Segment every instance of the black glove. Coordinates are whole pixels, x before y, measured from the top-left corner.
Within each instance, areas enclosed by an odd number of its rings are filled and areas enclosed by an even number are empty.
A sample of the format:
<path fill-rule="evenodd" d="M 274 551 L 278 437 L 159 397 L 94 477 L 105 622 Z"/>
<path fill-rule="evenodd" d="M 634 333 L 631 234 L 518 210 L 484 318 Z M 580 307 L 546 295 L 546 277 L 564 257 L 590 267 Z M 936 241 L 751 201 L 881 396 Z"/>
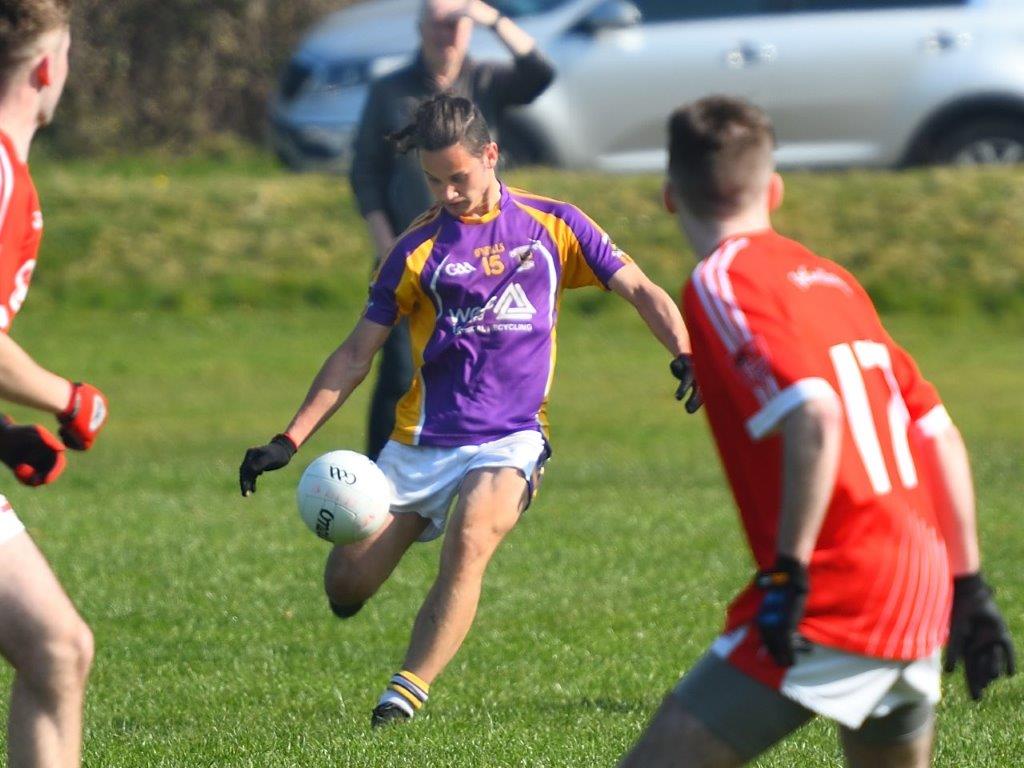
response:
<path fill-rule="evenodd" d="M 779 554 L 774 565 L 770 570 L 761 571 L 757 574 L 755 584 L 765 593 L 756 618 L 756 623 L 765 646 L 777 664 L 786 668 L 795 664 L 795 652 L 810 648 L 806 640 L 798 634 L 797 628 L 803 616 L 809 585 L 807 568 L 795 558 Z"/>
<path fill-rule="evenodd" d="M 240 468 L 239 473 L 241 492 L 244 498 L 255 492 L 256 478 L 265 471 L 274 470 L 281 468 L 287 465 L 298 450 L 297 446 L 290 438 L 283 434 L 278 434 L 267 444 L 263 446 L 249 449 L 246 453 Z"/>
<path fill-rule="evenodd" d="M 702 404 L 702 397 L 694 376 L 691 354 L 681 354 L 670 363 L 670 371 L 680 382 L 675 393 L 675 398 L 681 401 L 690 393 L 685 405 L 686 411 L 691 414 L 696 412 Z"/>
<path fill-rule="evenodd" d="M 993 592 L 978 573 L 955 577 L 949 636 L 945 657 L 944 668 L 946 673 L 953 672 L 959 660 L 963 660 L 969 693 L 975 701 L 980 700 L 984 689 L 1001 675 L 1011 676 L 1015 673 L 1014 647 L 1005 623 L 992 598 Z"/>

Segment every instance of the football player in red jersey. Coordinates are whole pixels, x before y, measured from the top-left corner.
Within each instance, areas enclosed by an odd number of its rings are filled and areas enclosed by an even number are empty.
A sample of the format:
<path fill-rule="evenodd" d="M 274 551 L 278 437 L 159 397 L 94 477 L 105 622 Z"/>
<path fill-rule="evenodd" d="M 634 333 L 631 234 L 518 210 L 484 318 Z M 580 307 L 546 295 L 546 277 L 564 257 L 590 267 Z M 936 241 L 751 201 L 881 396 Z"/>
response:
<path fill-rule="evenodd" d="M 64 449 L 88 450 L 106 419 L 106 400 L 100 391 L 89 384 L 73 383 L 39 366 L 7 333 L 24 301 L 34 269 L 43 226 L 38 200 L 26 163 L 34 133 L 52 119 L 68 73 L 70 0 L 0 0 L 0 398 L 56 415 L 60 440 L 42 425 L 15 425 L 8 417 L 0 417 L 0 457 L 23 485 L 36 486 L 53 482 L 64 468 Z M 0 496 L 0 652 L 15 669 L 8 724 L 7 752 L 9 766 L 78 766 L 80 761 L 84 690 L 93 655 L 92 635 L 4 496 Z"/>
<path fill-rule="evenodd" d="M 963 663 L 972 698 L 1000 675 L 1013 673 L 1013 645 L 980 571 L 972 481 L 965 446 L 933 386 L 923 378 L 912 358 L 885 331 L 866 292 L 847 271 L 773 231 L 769 214 L 782 201 L 782 180 L 773 170 L 773 127 L 764 112 L 739 100 L 713 96 L 678 110 L 670 120 L 669 176 L 664 198 L 700 258 L 683 293 L 684 317 L 691 336 L 696 379 L 758 572 L 729 608 L 724 632 L 670 694 L 623 766 L 740 766 L 818 715 L 837 721 L 847 762 L 852 766 L 920 767 L 930 764 L 935 702 L 939 699 L 939 648 L 947 642 L 946 668 Z"/>

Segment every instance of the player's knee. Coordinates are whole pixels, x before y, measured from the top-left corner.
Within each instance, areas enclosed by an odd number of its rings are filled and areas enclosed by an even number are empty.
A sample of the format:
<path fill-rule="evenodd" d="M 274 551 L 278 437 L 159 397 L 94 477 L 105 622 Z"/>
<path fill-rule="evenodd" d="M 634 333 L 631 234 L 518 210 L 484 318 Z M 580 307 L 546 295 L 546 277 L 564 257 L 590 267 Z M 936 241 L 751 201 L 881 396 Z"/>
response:
<path fill-rule="evenodd" d="M 71 627 L 56 641 L 53 660 L 54 666 L 59 676 L 68 682 L 84 686 L 93 662 L 95 650 L 95 643 L 93 633 L 86 623 L 80 619 Z"/>
<path fill-rule="evenodd" d="M 446 541 L 446 551 L 441 564 L 441 575 L 449 577 L 471 576 L 484 570 L 501 538 L 500 533 L 482 527 L 464 528 L 448 532 L 449 541 Z"/>
<path fill-rule="evenodd" d="M 448 535 L 452 537 L 448 562 L 449 569 L 459 569 L 470 568 L 485 558 L 488 549 L 486 537 L 475 531 L 457 530 Z"/>
<path fill-rule="evenodd" d="M 349 619 L 356 615 L 365 605 L 365 601 L 360 601 L 356 603 L 344 604 L 335 602 L 329 599 L 329 605 L 332 612 L 335 616 L 341 619 Z"/>
<path fill-rule="evenodd" d="M 352 609 L 348 616 L 354 615 L 365 602 L 372 596 L 375 591 L 365 578 L 361 578 L 359 574 L 348 568 L 329 564 L 325 573 L 324 584 L 325 592 L 332 610 L 337 615 L 342 618 L 349 618 L 342 615 L 335 606 Z"/>
<path fill-rule="evenodd" d="M 38 644 L 30 662 L 18 672 L 26 682 L 38 692 L 49 697 L 58 698 L 69 693 L 76 693 L 84 689 L 94 658 L 94 638 L 91 630 L 80 618 L 43 639 Z"/>
<path fill-rule="evenodd" d="M 77 631 L 74 642 L 76 647 L 76 662 L 78 673 L 84 683 L 90 672 L 95 656 L 95 639 L 90 627 L 83 621 Z"/>

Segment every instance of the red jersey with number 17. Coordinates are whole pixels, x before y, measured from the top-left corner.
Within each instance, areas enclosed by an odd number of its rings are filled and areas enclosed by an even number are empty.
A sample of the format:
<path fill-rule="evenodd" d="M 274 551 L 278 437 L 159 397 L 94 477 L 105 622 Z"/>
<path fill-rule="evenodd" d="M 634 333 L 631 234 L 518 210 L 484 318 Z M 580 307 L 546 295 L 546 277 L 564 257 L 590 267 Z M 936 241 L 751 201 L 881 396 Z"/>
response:
<path fill-rule="evenodd" d="M 25 300 L 35 266 L 43 228 L 43 221 L 37 193 L 29 173 L 28 166 L 19 159 L 9 137 L 0 131 L 0 332 L 8 333 L 15 317 Z"/>
<path fill-rule="evenodd" d="M 945 640 L 951 596 L 951 574 L 925 472 L 918 472 L 912 431 L 935 435 L 951 423 L 934 387 L 923 378 L 913 360 L 885 331 L 867 294 L 850 273 L 770 230 L 725 240 L 713 254 L 699 263 L 683 293 L 684 315 L 692 341 L 696 377 L 705 397 L 705 408 L 758 568 L 768 568 L 774 562 L 782 486 L 782 444 L 775 428 L 791 410 L 812 398 L 836 398 L 843 407 L 845 426 L 836 486 L 809 567 L 810 591 L 800 633 L 820 644 L 875 658 L 906 660 L 927 657 Z M 758 609 L 762 593 L 751 584 L 729 607 L 727 632 L 750 624 Z M 742 667 L 744 657 L 763 670 L 763 664 L 742 653 L 732 653 L 729 661 Z M 757 643 L 757 632 L 749 631 L 746 642 Z"/>

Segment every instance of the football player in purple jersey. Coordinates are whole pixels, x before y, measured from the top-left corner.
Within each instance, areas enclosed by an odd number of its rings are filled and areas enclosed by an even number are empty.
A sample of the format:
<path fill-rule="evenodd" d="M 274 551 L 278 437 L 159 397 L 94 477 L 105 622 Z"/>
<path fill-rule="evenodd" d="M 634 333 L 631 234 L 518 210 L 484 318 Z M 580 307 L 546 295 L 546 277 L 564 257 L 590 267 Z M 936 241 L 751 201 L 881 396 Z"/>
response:
<path fill-rule="evenodd" d="M 478 108 L 466 98 L 439 94 L 419 106 L 412 124 L 393 137 L 402 151 L 417 150 L 436 203 L 402 234 L 376 274 L 365 311 L 349 336 L 327 359 L 290 424 L 267 445 L 249 450 L 239 471 L 243 496 L 253 493 L 260 473 L 285 466 L 298 449 L 345 401 L 369 371 L 373 357 L 400 316 L 409 317 L 415 370 L 414 381 L 396 409 L 396 428 L 377 461 L 393 487 L 390 521 L 368 539 L 334 548 L 326 562 L 325 585 L 331 608 L 340 618 L 352 617 L 384 582 L 413 542 L 435 539 L 448 529 L 441 552 L 439 573 L 416 618 L 406 657 L 373 710 L 372 725 L 410 719 L 425 703 L 431 684 L 454 656 L 470 628 L 478 606 L 483 575 L 492 554 L 528 506 L 549 450 L 546 408 L 554 370 L 559 303 L 563 290 L 588 286 L 612 290 L 630 302 L 658 340 L 675 359 L 673 372 L 686 368 L 690 342 L 676 304 L 592 221 L 575 206 L 508 187 L 495 176 L 499 151 Z"/>

